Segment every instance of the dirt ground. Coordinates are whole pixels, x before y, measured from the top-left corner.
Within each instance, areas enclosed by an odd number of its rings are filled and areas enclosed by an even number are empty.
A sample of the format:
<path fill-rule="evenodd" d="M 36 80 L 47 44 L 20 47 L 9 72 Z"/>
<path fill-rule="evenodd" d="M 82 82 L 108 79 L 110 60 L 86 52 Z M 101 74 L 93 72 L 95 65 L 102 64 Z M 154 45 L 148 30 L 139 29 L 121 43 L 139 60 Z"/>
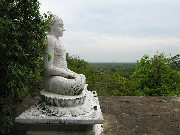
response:
<path fill-rule="evenodd" d="M 145 97 L 141 96 L 137 97 L 131 96 L 114 96 L 112 97 L 99 97 L 100 104 L 104 119 L 103 131 L 100 135 L 180 135 L 180 102 L 171 100 L 175 98 L 171 97 Z M 24 111 L 38 100 L 38 98 L 34 98 L 32 99 L 28 99 L 24 100 L 21 104 L 17 105 L 17 116 Z"/>
<path fill-rule="evenodd" d="M 172 97 L 165 98 L 167 97 L 132 97 L 128 96 L 126 97 L 118 96 L 120 97 L 101 97 L 99 98 L 104 118 L 104 126 L 103 133 L 100 135 L 180 135 L 180 102 L 170 100 L 171 98 Z"/>

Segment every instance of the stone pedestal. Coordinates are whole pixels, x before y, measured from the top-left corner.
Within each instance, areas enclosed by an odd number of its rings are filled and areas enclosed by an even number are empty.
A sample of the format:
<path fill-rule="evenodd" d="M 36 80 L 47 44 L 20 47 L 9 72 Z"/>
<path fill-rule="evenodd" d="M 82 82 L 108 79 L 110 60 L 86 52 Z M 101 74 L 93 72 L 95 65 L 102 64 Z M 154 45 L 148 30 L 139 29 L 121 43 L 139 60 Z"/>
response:
<path fill-rule="evenodd" d="M 16 123 L 20 124 L 21 127 L 25 126 L 27 127 L 26 131 L 25 131 L 27 135 L 41 135 L 39 134 L 47 135 L 45 134 L 51 135 L 55 134 L 70 135 L 99 135 L 102 130 L 103 118 L 98 99 L 97 95 L 95 91 L 89 91 L 85 88 L 81 94 L 77 96 L 70 96 L 58 95 L 44 91 L 41 91 L 42 98 L 37 103 L 32 106 L 27 110 L 18 116 L 15 120 Z"/>
<path fill-rule="evenodd" d="M 78 125 L 72 124 L 74 125 L 62 124 L 16 124 L 16 129 L 14 135 L 99 135 L 102 130 L 102 124 L 88 125 Z"/>

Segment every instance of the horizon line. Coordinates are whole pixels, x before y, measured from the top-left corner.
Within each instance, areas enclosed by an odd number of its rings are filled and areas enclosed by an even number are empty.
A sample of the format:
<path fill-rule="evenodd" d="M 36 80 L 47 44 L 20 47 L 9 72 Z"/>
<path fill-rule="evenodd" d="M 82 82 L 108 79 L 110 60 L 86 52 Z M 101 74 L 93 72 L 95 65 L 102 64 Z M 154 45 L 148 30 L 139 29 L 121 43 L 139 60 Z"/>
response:
<path fill-rule="evenodd" d="M 90 63 L 138 63 L 136 62 L 87 62 Z"/>

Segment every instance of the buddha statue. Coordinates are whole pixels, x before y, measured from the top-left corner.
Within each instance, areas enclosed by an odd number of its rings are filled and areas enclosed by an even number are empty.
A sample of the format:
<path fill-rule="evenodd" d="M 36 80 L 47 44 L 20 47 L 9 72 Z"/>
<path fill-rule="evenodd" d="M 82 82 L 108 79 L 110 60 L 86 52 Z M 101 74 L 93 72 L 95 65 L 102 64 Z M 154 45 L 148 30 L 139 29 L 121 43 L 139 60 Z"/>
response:
<path fill-rule="evenodd" d="M 72 95 L 70 96 L 76 95 L 80 95 L 83 90 L 85 86 L 86 80 L 85 76 L 82 74 L 78 74 L 70 70 L 67 66 L 66 55 L 66 51 L 63 45 L 59 39 L 59 37 L 62 37 L 65 30 L 64 31 L 63 23 L 62 19 L 57 16 L 54 15 L 51 19 L 50 21 L 51 21 L 47 35 L 47 42 L 46 53 L 44 58 L 45 74 L 44 81 L 44 85 L 45 91 L 62 95 Z"/>
<path fill-rule="evenodd" d="M 63 36 L 63 32 L 65 31 L 63 27 L 63 20 L 56 16 L 51 17 L 51 21 L 47 35 L 47 42 L 46 53 L 44 57 L 45 72 L 44 83 L 44 90 L 40 91 L 41 98 L 38 102 L 33 105 L 19 116 L 14 119 L 16 123 L 28 124 L 32 125 L 32 128 L 28 129 L 27 133 L 31 134 L 44 133 L 48 131 L 48 133 L 71 134 L 94 134 L 99 135 L 102 130 L 103 118 L 98 99 L 96 91 L 88 91 L 87 88 L 86 79 L 84 75 L 76 73 L 68 69 L 67 65 L 66 56 L 66 52 L 64 47 L 58 38 Z M 44 126 L 48 127 L 47 131 Z M 58 131 L 54 130 L 58 128 Z"/>

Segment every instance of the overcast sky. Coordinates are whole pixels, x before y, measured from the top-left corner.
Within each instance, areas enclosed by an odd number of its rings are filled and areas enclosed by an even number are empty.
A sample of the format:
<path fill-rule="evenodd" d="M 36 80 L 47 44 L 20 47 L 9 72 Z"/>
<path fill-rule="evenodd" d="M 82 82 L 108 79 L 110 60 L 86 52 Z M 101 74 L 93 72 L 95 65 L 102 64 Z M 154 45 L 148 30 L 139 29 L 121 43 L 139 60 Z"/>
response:
<path fill-rule="evenodd" d="M 91 62 L 135 62 L 141 58 L 145 54 L 152 56 L 157 53 L 165 53 L 168 57 L 170 54 L 175 55 L 180 53 L 180 0 L 40 0 L 41 5 L 40 9 L 41 13 L 45 13 L 49 11 L 63 19 L 65 29 L 64 36 L 60 39 L 65 47 L 67 51 L 71 55 L 79 56 L 86 61 Z"/>

